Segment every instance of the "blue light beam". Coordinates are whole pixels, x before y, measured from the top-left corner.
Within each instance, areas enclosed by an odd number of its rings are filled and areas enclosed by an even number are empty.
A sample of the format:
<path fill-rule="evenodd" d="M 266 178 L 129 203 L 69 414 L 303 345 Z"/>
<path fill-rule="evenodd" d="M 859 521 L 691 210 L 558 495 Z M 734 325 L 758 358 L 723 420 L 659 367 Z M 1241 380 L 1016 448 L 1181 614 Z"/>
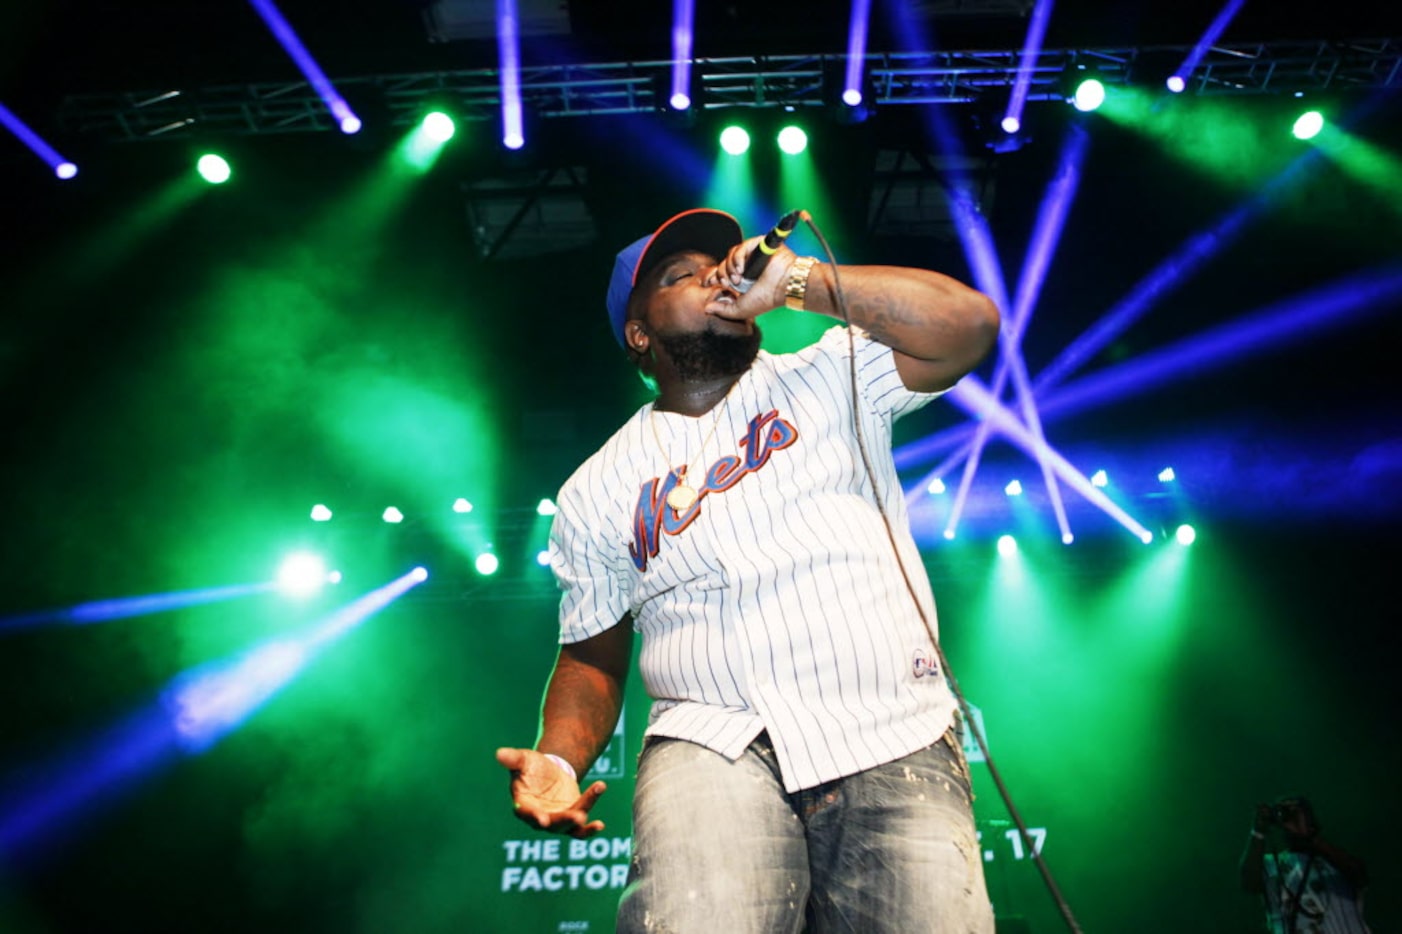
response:
<path fill-rule="evenodd" d="M 1392 311 L 1402 296 L 1402 265 L 1370 270 L 1274 304 L 1219 327 L 1082 378 L 1040 402 L 1042 414 L 1063 416 L 1107 403 L 1121 401 L 1177 379 L 1190 372 L 1198 379 L 1207 369 L 1236 361 L 1257 353 L 1314 338 L 1322 332 L 1358 320 Z"/>
<path fill-rule="evenodd" d="M 37 156 L 49 165 L 59 179 L 67 180 L 77 175 L 77 166 L 63 157 L 8 108 L 0 102 L 0 122 L 18 139 Z"/>
<path fill-rule="evenodd" d="M 1294 161 L 1253 195 L 1223 215 L 1210 227 L 1192 236 L 1174 253 L 1138 282 L 1130 292 L 1094 324 L 1070 343 L 1033 381 L 1033 390 L 1040 395 L 1080 368 L 1204 265 L 1235 240 L 1249 222 L 1265 210 L 1281 190 L 1323 159 L 1317 150 L 1309 150 Z"/>
<path fill-rule="evenodd" d="M 1229 0 L 1182 63 L 1168 80 L 1170 89 L 1180 93 L 1186 86 L 1187 82 L 1205 54 L 1212 47 L 1246 0 Z"/>
<path fill-rule="evenodd" d="M 500 80 L 503 145 L 512 150 L 520 150 L 525 144 L 523 108 L 520 87 L 520 59 L 517 6 L 515 0 L 496 0 L 497 32 Z"/>
<path fill-rule="evenodd" d="M 0 619 L 0 633 L 19 630 L 52 623 L 80 625 L 98 623 L 178 609 L 268 592 L 278 587 L 276 581 L 231 585 L 166 593 L 90 601 L 65 608 L 44 610 Z"/>
<path fill-rule="evenodd" d="M 1050 393 L 1039 394 L 1039 410 L 1044 420 L 1066 417 L 1127 400 L 1190 372 L 1198 379 L 1212 367 L 1223 366 L 1389 312 L 1402 297 L 1402 267 L 1386 266 L 1369 270 L 1263 308 L 1221 326 L 1097 372 Z M 894 453 L 897 470 L 904 470 L 966 442 L 977 432 L 974 423 L 956 426 L 904 445 Z M 917 493 L 921 488 L 917 483 L 910 489 Z"/>
<path fill-rule="evenodd" d="M 428 577 L 421 569 L 416 569 L 342 607 L 298 637 L 271 640 L 231 662 L 225 660 L 184 674 L 162 695 L 185 750 L 200 753 L 242 723 L 280 689 L 292 680 L 322 647 L 346 633 Z"/>
<path fill-rule="evenodd" d="M 362 127 L 362 122 L 335 88 L 298 37 L 290 24 L 270 0 L 250 0 L 251 4 L 334 117 L 340 130 L 347 135 L 357 133 Z"/>
<path fill-rule="evenodd" d="M 672 32 L 672 67 L 670 105 L 677 110 L 685 110 L 691 107 L 690 88 L 693 44 L 694 0 L 674 0 L 674 14 Z"/>
<path fill-rule="evenodd" d="M 273 639 L 231 660 L 212 663 L 181 674 L 150 705 L 50 761 L 21 770 L 24 782 L 0 789 L 0 864 L 41 856 L 71 831 L 78 820 L 134 783 L 181 755 L 200 754 L 242 723 L 300 673 L 321 650 L 428 577 L 422 567 L 360 597 L 304 630 L 300 635 Z"/>
<path fill-rule="evenodd" d="M 1152 540 L 1152 534 L 1087 479 L 1064 457 L 1037 438 L 997 401 L 982 382 L 972 375 L 967 375 L 948 394 L 950 399 L 967 411 L 990 421 L 1008 440 L 1038 461 L 1047 463 L 1059 478 L 1146 543 Z"/>
<path fill-rule="evenodd" d="M 1054 0 L 1037 0 L 1030 19 L 1017 73 L 1006 111 L 1001 124 L 1003 130 L 1011 135 L 1021 129 L 1021 119 L 1032 76 L 1036 66 Z"/>
<path fill-rule="evenodd" d="M 849 31 L 842 100 L 848 107 L 857 107 L 865 103 L 862 98 L 863 71 L 869 24 L 870 0 L 853 0 L 849 22 Z"/>

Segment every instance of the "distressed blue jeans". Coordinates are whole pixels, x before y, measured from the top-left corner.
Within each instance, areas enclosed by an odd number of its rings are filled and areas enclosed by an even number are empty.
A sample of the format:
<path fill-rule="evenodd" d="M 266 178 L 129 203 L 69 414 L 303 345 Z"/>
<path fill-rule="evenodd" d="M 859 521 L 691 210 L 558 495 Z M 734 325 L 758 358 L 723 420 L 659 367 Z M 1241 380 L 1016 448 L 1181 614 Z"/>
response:
<path fill-rule="evenodd" d="M 772 746 L 763 733 L 735 763 L 701 746 L 676 739 L 649 739 L 639 764 L 633 808 L 633 858 L 618 917 L 618 932 L 759 934 L 857 932 L 864 934 L 935 932 L 991 934 L 994 927 L 973 820 L 967 764 L 952 731 L 936 744 L 886 765 L 792 794 L 785 792 Z"/>

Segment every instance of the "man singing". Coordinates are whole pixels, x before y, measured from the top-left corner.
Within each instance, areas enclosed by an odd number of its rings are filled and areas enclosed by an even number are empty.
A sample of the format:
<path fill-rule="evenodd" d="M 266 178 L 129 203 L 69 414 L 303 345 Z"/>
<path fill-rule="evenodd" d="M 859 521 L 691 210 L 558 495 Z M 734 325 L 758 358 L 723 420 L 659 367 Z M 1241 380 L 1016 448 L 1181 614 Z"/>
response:
<path fill-rule="evenodd" d="M 552 566 L 562 588 L 559 656 L 546 692 L 536 749 L 501 748 L 517 815 L 536 828 L 585 837 L 603 828 L 589 813 L 605 786 L 577 784 L 611 736 L 619 715 L 636 632 L 642 636 L 638 668 L 653 702 L 633 800 L 633 858 L 619 913 L 619 931 L 716 932 L 992 932 L 993 924 L 971 812 L 970 778 L 956 730 L 957 705 L 937 661 L 934 601 L 910 527 L 891 452 L 893 421 L 935 399 L 981 361 L 997 339 L 999 312 L 986 296 L 938 272 L 902 267 L 829 265 L 779 245 L 747 291 L 743 274 L 762 238 L 745 239 L 732 216 L 701 208 L 680 214 L 618 254 L 606 299 L 614 336 L 657 393 L 564 483 L 552 532 Z M 783 356 L 761 351 L 757 317 L 782 306 L 841 319 L 839 284 L 852 327 L 833 327 L 811 346 Z"/>

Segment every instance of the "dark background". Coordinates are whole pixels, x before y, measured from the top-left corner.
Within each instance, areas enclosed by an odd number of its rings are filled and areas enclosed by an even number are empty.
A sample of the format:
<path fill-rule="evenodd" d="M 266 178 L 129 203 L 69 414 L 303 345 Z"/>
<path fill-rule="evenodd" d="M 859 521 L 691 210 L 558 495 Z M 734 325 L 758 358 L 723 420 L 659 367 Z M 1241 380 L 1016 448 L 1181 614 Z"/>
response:
<path fill-rule="evenodd" d="M 65 184 L 10 137 L 0 140 L 0 410 L 5 428 L 0 616 L 12 622 L 93 600 L 265 579 L 292 545 L 331 548 L 348 581 L 306 604 L 264 596 L 101 624 L 0 626 L 0 817 L 7 826 L 74 775 L 100 788 L 0 859 L 0 931 L 419 931 L 609 929 L 615 891 L 502 893 L 503 841 L 527 836 L 510 818 L 492 748 L 529 742 L 555 639 L 551 586 L 528 564 L 542 533 L 533 511 L 644 397 L 603 325 L 602 295 L 614 251 L 700 197 L 705 180 L 679 180 L 660 166 L 648 119 L 571 118 L 547 129 L 538 157 L 586 164 L 595 241 L 538 257 L 482 261 L 473 246 L 461 185 L 500 169 L 491 144 L 462 135 L 378 224 L 335 221 L 385 159 L 387 137 L 263 136 L 212 141 L 235 162 L 235 180 L 148 224 L 142 220 L 208 140 L 123 143 L 58 134 L 52 118 L 67 93 L 295 78 L 295 71 L 247 4 L 30 4 L 0 13 L 0 98 L 83 167 Z M 1360 315 L 1047 425 L 1049 440 L 1085 473 L 1108 464 L 1122 502 L 1160 534 L 1191 518 L 1201 535 L 1173 574 L 1156 566 L 1173 542 L 1143 547 L 1067 492 L 1077 544 L 1059 546 L 1035 468 L 1005 444 L 989 446 L 959 544 L 941 542 L 938 506 L 912 506 L 940 606 L 944 642 L 1028 823 L 1048 829 L 1047 858 L 1086 931 L 1256 931 L 1254 903 L 1236 889 L 1235 865 L 1255 801 L 1302 790 L 1315 801 L 1329 837 L 1370 862 L 1373 929 L 1398 926 L 1398 700 L 1392 653 L 1401 459 L 1397 294 Z M 1226 180 L 1111 121 L 1095 118 L 1080 191 L 1023 347 L 1033 375 L 1190 237 L 1260 190 L 1266 171 Z M 1086 368 L 1129 361 L 1343 278 L 1398 266 L 1402 229 L 1398 187 L 1374 188 L 1323 160 Z M 178 674 L 293 631 L 419 561 L 434 570 L 430 581 L 332 646 L 243 726 L 200 755 L 153 755 L 123 780 L 100 778 L 140 731 L 103 746 L 110 731 L 151 706 Z M 429 44 L 416 3 L 364 0 L 335 7 L 289 1 L 281 6 L 330 77 L 494 65 L 490 40 Z M 971 278 L 956 241 L 863 239 L 873 149 L 925 140 L 929 127 L 915 108 L 889 108 L 861 127 L 810 126 L 844 261 L 916 263 Z M 1013 153 L 988 154 L 972 106 L 948 114 L 991 187 L 985 205 L 1011 286 L 1071 115 L 1046 103 L 1028 110 L 1033 143 Z M 848 17 L 843 4 L 762 5 L 698 3 L 697 55 L 841 51 Z M 1046 47 L 1193 42 L 1217 11 L 1211 3 L 1063 3 L 1053 12 Z M 526 59 L 667 57 L 667 4 L 572 4 L 570 40 L 524 47 Z M 1375 4 L 1246 4 L 1226 35 L 1237 40 L 1399 35 L 1396 15 Z M 991 888 L 1002 917 L 1024 916 L 1037 932 L 1061 927 L 1033 869 L 1002 838 L 1007 817 L 983 766 L 975 765 Z M 1359 137 L 1402 159 L 1397 92 L 1328 99 Z M 1020 47 L 1021 17 L 948 16 L 926 23 L 942 49 Z M 940 402 L 901 424 L 901 443 L 965 423 L 956 407 Z M 992 538 L 1017 525 L 1028 577 L 1012 583 L 992 552 Z M 485 533 L 508 562 L 496 579 L 475 578 L 465 543 Z M 1232 98 L 1244 122 L 1288 121 L 1292 100 Z M 601 806 L 612 836 L 627 837 L 626 776 Z M 632 685 L 621 759 L 634 756 L 647 706 Z M 467 533 L 436 516 L 459 494 L 481 504 Z M 1001 485 L 1016 475 L 1028 489 L 1029 519 L 1006 504 Z M 1179 467 L 1180 490 L 1166 498 L 1151 478 L 1166 463 Z M 313 502 L 335 505 L 334 530 L 309 528 Z M 713 126 L 669 136 L 708 154 Z M 392 501 L 412 519 L 389 531 L 375 517 Z M 1283 133 L 1262 158 L 1287 162 L 1297 144 Z M 891 47 L 878 3 L 870 48 Z"/>

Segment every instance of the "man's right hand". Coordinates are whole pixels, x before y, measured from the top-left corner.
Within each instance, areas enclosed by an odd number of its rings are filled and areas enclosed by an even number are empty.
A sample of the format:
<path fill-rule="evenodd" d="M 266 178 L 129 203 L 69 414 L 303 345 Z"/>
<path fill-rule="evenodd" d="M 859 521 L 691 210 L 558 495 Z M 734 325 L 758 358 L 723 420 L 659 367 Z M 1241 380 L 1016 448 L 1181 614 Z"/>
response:
<path fill-rule="evenodd" d="M 604 828 L 603 821 L 589 819 L 589 811 L 607 788 L 604 782 L 596 781 L 582 794 L 576 781 L 543 754 L 534 750 L 517 748 L 501 748 L 496 751 L 496 761 L 512 772 L 511 791 L 517 817 L 533 827 L 555 833 L 563 833 L 581 839 L 591 836 Z"/>

